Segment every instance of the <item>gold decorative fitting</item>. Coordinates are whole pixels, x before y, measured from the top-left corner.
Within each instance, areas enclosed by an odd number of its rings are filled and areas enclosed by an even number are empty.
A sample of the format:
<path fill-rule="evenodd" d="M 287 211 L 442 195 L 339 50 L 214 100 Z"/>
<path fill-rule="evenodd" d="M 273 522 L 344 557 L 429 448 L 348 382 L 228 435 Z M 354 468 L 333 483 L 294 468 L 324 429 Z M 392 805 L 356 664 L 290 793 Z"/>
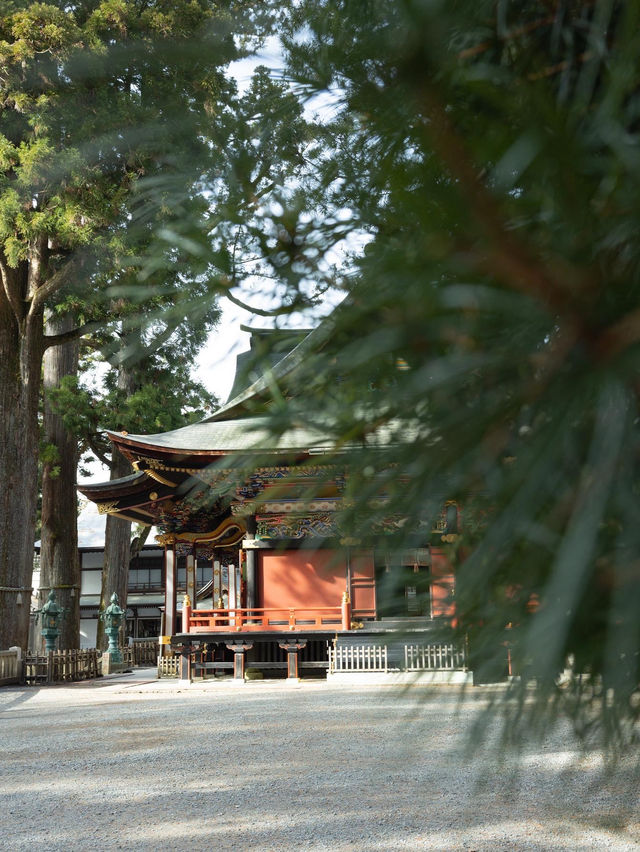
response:
<path fill-rule="evenodd" d="M 149 493 L 149 500 L 154 501 L 156 501 L 158 498 L 158 493 L 154 491 L 153 491 Z"/>
<path fill-rule="evenodd" d="M 169 487 L 176 488 L 177 484 L 153 470 L 152 469 L 148 469 L 144 471 L 147 475 L 156 481 Z"/>
<path fill-rule="evenodd" d="M 360 621 L 352 621 L 350 627 L 350 629 L 354 630 L 361 629 L 364 627 L 364 623 Z"/>
<path fill-rule="evenodd" d="M 188 594 L 185 594 L 183 601 L 183 607 L 190 607 L 191 605 L 191 601 Z"/>
<path fill-rule="evenodd" d="M 121 433 L 123 436 L 127 436 L 129 434 L 128 431 L 124 430 L 122 430 Z"/>
<path fill-rule="evenodd" d="M 108 501 L 110 502 L 97 503 L 98 514 L 101 515 L 105 514 L 109 514 L 117 510 L 118 506 L 118 501 Z"/>

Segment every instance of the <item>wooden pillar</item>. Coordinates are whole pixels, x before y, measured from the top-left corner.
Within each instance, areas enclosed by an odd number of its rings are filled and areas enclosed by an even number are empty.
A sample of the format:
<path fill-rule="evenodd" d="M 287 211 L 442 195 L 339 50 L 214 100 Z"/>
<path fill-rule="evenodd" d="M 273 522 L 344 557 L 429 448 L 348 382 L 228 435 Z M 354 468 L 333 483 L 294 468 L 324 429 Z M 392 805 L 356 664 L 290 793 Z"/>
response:
<path fill-rule="evenodd" d="M 182 611 L 182 633 L 189 633 L 190 629 L 190 621 L 192 609 L 191 600 L 188 594 L 184 596 Z"/>
<path fill-rule="evenodd" d="M 249 610 L 256 606 L 257 597 L 256 590 L 257 581 L 256 560 L 256 552 L 253 548 L 245 550 L 246 562 L 246 605 Z"/>
<path fill-rule="evenodd" d="M 257 564 L 256 550 L 252 547 L 245 547 L 244 551 L 246 558 L 246 604 L 247 608 L 254 608 L 257 604 Z M 256 519 L 254 515 L 251 515 L 246 518 L 247 536 L 247 540 L 254 540 L 256 533 Z"/>
<path fill-rule="evenodd" d="M 348 592 L 345 591 L 343 595 L 341 613 L 342 611 L 342 630 L 351 630 L 351 603 Z"/>
<path fill-rule="evenodd" d="M 233 651 L 234 655 L 234 680 L 244 681 L 245 661 L 245 652 L 253 647 L 253 642 L 232 642 L 230 643 L 226 643 L 226 647 Z"/>
<path fill-rule="evenodd" d="M 176 564 L 175 543 L 165 545 L 165 623 L 164 627 L 165 635 L 174 635 L 176 631 L 176 606 L 177 602 L 176 573 Z"/>
<path fill-rule="evenodd" d="M 195 553 L 195 544 L 192 553 L 187 555 L 186 564 L 186 593 L 195 608 L 196 605 L 196 577 L 195 566 L 196 562 Z"/>
<path fill-rule="evenodd" d="M 180 650 L 179 667 L 179 679 L 191 682 L 192 680 L 192 648 L 183 646 Z"/>
<path fill-rule="evenodd" d="M 221 565 L 219 560 L 214 558 L 213 563 L 213 583 L 212 604 L 212 608 L 217 608 L 222 595 Z"/>
<path fill-rule="evenodd" d="M 287 680 L 299 680 L 298 657 L 298 652 L 307 645 L 307 640 L 298 640 L 296 641 L 289 641 L 279 642 L 279 647 L 287 651 Z"/>
<path fill-rule="evenodd" d="M 240 581 L 240 565 L 230 564 L 227 566 L 228 576 L 228 602 L 227 606 L 230 611 L 241 606 L 239 591 Z M 236 620 L 235 616 L 230 615 L 229 620 L 229 625 L 236 625 Z"/>

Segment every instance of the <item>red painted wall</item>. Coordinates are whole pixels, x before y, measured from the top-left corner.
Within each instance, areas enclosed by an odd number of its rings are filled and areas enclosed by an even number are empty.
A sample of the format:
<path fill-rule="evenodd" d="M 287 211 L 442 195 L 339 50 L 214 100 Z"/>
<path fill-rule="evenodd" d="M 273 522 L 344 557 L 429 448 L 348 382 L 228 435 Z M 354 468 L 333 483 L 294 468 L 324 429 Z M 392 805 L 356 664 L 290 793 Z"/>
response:
<path fill-rule="evenodd" d="M 432 563 L 431 567 L 432 583 L 432 617 L 443 616 L 451 618 L 455 616 L 455 605 L 452 596 L 455 584 L 455 579 L 452 564 L 441 549 L 432 547 L 431 552 Z"/>
<path fill-rule="evenodd" d="M 340 606 L 343 593 L 346 587 L 346 565 L 343 554 L 337 551 L 321 550 L 297 550 L 281 552 L 260 552 L 259 586 L 261 605 L 265 607 L 289 607 Z"/>
<path fill-rule="evenodd" d="M 373 551 L 352 552 L 350 559 L 351 573 L 351 591 L 352 613 L 354 619 L 366 617 L 375 617 L 376 611 L 375 576 Z"/>
<path fill-rule="evenodd" d="M 347 565 L 345 552 L 333 550 L 293 550 L 282 552 L 260 551 L 258 576 L 259 604 L 264 607 L 289 607 L 340 606 L 346 586 Z M 352 611 L 354 618 L 375 614 L 375 586 L 373 553 L 366 551 L 353 554 L 350 558 L 352 582 Z"/>

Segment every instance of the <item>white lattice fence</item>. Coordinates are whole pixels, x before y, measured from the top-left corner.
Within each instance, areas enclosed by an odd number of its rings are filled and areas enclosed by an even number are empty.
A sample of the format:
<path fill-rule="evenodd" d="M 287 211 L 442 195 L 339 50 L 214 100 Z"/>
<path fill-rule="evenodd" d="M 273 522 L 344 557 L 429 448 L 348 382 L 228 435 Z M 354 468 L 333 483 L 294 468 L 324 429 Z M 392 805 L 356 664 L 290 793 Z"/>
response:
<path fill-rule="evenodd" d="M 405 659 L 404 668 L 408 671 L 459 670 L 464 669 L 466 665 L 464 651 L 453 644 L 406 644 L 405 649 Z"/>
<path fill-rule="evenodd" d="M 443 643 L 420 644 L 416 643 L 393 643 L 389 646 L 369 644 L 339 645 L 329 651 L 329 672 L 372 672 L 407 671 L 411 672 L 426 671 L 460 671 L 466 668 L 465 652 L 455 645 Z"/>
<path fill-rule="evenodd" d="M 329 650 L 329 672 L 344 671 L 388 672 L 388 655 L 386 646 L 366 645 L 354 645 L 334 648 Z"/>

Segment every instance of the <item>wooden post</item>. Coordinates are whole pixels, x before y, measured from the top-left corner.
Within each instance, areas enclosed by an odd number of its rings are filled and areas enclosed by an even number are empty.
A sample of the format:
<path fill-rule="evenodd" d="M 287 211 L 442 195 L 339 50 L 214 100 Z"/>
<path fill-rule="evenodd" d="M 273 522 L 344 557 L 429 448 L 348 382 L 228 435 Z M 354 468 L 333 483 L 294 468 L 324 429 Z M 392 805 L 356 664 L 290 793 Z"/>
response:
<path fill-rule="evenodd" d="M 212 605 L 214 609 L 218 607 L 218 602 L 222 595 L 221 574 L 221 564 L 219 560 L 215 559 L 213 561 L 213 582 Z"/>
<path fill-rule="evenodd" d="M 192 678 L 191 651 L 192 649 L 188 646 L 184 646 L 180 649 L 179 668 L 179 679 L 182 680 L 191 682 Z"/>
<path fill-rule="evenodd" d="M 182 633 L 189 633 L 190 627 L 190 622 L 192 609 L 191 600 L 187 592 L 184 597 L 183 601 L 182 612 Z"/>
<path fill-rule="evenodd" d="M 246 605 L 249 610 L 256 606 L 256 552 L 252 549 L 245 550 L 246 564 Z"/>
<path fill-rule="evenodd" d="M 239 604 L 236 597 L 236 570 L 238 570 L 234 564 L 227 564 L 228 588 L 228 601 L 227 606 L 230 616 L 228 621 L 229 625 L 235 625 L 235 618 L 231 615 L 231 611 L 235 609 Z"/>
<path fill-rule="evenodd" d="M 253 647 L 253 642 L 232 642 L 230 643 L 225 643 L 227 648 L 233 651 L 234 655 L 234 680 L 244 682 L 245 660 L 245 652 Z"/>
<path fill-rule="evenodd" d="M 343 594 L 342 603 L 342 630 L 351 630 L 351 603 L 348 592 L 346 590 Z"/>
<path fill-rule="evenodd" d="M 192 553 L 188 554 L 186 560 L 186 593 L 195 606 L 196 602 L 196 571 L 195 546 Z M 184 627 L 182 632 L 186 632 Z"/>
<path fill-rule="evenodd" d="M 307 645 L 307 640 L 290 641 L 279 642 L 279 647 L 287 651 L 287 679 L 291 681 L 296 681 L 299 679 L 298 666 L 298 652 Z"/>
<path fill-rule="evenodd" d="M 176 630 L 176 564 L 175 545 L 172 543 L 165 546 L 165 615 L 164 634 L 170 636 L 175 634 Z"/>

